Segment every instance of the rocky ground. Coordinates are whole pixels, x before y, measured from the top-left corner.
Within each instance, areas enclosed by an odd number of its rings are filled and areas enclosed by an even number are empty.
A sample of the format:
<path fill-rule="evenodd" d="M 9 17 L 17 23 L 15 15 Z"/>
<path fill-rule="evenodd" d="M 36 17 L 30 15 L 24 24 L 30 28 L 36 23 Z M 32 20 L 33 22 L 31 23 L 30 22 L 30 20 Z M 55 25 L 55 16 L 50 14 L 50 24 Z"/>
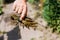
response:
<path fill-rule="evenodd" d="M 0 16 L 0 30 L 3 31 L 8 32 L 3 35 L 2 33 L 0 36 L 4 35 L 2 36 L 4 36 L 4 40 L 60 40 L 60 38 L 59 34 L 53 33 L 52 32 L 50 28 L 46 29 L 45 28 L 47 24 L 41 16 L 40 16 L 36 18 L 35 19 L 35 14 L 38 16 L 39 13 L 37 13 L 38 11 L 34 8 L 33 8 L 31 4 L 27 3 L 28 11 L 27 17 L 31 18 L 32 19 L 38 23 L 37 27 L 38 26 L 36 29 L 37 30 L 33 30 L 31 26 L 30 29 L 29 29 L 25 27 L 23 28 L 22 24 L 21 26 L 20 24 L 20 22 L 18 27 L 17 29 L 17 25 L 13 24 L 14 25 L 8 24 L 12 21 L 10 19 L 9 21 L 9 15 L 15 13 L 12 9 L 13 3 L 5 5 L 4 9 L 3 7 L 4 14 Z M 6 17 L 8 17 L 8 19 L 5 20 Z M 18 34 L 20 35 L 15 35 Z M 6 22 L 6 20 L 7 20 L 7 21 Z M 8 36 L 7 37 L 7 35 L 8 35 Z M 9 36 L 10 36 L 10 37 L 9 38 Z M 19 37 L 18 38 L 18 36 L 19 36 Z"/>

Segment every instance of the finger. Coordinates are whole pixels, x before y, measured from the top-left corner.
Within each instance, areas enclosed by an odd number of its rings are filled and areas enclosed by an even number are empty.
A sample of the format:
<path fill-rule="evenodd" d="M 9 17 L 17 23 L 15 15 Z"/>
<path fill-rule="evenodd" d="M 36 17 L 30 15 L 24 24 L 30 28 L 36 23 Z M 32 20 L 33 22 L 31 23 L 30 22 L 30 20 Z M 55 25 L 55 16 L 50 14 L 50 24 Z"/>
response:
<path fill-rule="evenodd" d="M 19 9 L 18 5 L 15 10 L 16 14 L 17 13 Z"/>
<path fill-rule="evenodd" d="M 23 6 L 19 7 L 18 13 L 21 14 L 22 12 L 22 7 Z"/>
<path fill-rule="evenodd" d="M 21 20 L 23 20 L 26 15 L 27 15 L 26 10 L 26 6 L 24 6 L 20 19 Z"/>
<path fill-rule="evenodd" d="M 16 8 L 16 0 L 13 5 L 13 10 L 17 9 Z"/>

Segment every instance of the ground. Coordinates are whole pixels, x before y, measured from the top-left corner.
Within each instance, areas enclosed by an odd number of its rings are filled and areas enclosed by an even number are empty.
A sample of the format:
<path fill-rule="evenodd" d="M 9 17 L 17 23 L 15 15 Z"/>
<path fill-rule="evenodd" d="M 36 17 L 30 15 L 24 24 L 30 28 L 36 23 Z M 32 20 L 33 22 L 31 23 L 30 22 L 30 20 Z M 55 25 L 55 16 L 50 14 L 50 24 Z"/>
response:
<path fill-rule="evenodd" d="M 47 24 L 44 20 L 43 18 L 39 17 L 35 20 L 34 16 L 34 12 L 35 13 L 38 11 L 34 9 L 31 4 L 27 3 L 28 11 L 27 17 L 28 17 L 36 21 L 37 23 L 38 21 L 38 25 L 36 26 L 38 26 L 36 30 L 34 30 L 31 28 L 29 29 L 25 27 L 23 28 L 20 24 L 19 27 L 19 31 L 18 29 L 19 33 L 18 31 L 19 35 L 20 33 L 21 39 L 18 40 L 60 40 L 60 36 L 58 34 L 54 33 L 52 33 L 50 28 L 46 29 L 45 28 L 45 27 Z M 9 16 L 6 14 L 14 13 L 12 9 L 12 7 L 13 3 L 9 4 L 6 4 L 4 8 L 3 7 L 4 14 L 0 16 L 0 29 L 1 31 L 5 31 L 8 32 L 9 35 L 9 32 L 13 30 L 13 29 L 17 27 L 17 25 L 10 25 L 8 21 L 7 23 L 4 21 L 4 17 Z M 7 34 L 4 34 L 4 40 L 7 40 L 8 38 Z M 17 31 L 16 30 L 12 32 L 12 33 L 11 35 L 10 33 L 11 37 L 15 37 L 13 36 L 14 34 L 13 32 Z M 14 39 L 12 40 L 16 40 L 18 39 Z M 11 40 L 13 39 L 8 39 Z M 11 20 L 7 20 L 9 21 Z M 2 37 L 2 34 L 1 35 Z M 15 36 L 16 36 L 17 35 L 15 35 Z"/>

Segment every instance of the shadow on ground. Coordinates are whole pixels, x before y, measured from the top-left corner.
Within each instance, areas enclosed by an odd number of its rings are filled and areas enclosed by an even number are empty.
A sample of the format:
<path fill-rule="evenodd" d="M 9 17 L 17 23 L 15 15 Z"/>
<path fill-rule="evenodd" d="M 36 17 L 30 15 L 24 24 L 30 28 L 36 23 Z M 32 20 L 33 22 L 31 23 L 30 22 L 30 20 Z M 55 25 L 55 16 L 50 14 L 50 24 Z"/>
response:
<path fill-rule="evenodd" d="M 17 27 L 16 27 L 12 30 L 7 33 L 8 39 L 6 40 L 16 40 L 21 39 L 20 30 L 18 25 Z M 4 36 L 2 36 L 1 35 L 0 40 L 4 40 Z"/>

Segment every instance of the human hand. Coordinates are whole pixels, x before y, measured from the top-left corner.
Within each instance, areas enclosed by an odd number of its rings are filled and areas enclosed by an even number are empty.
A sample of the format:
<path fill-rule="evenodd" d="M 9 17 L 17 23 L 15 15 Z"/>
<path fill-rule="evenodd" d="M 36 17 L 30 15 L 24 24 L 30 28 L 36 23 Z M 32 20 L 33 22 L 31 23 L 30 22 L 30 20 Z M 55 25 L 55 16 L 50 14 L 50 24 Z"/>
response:
<path fill-rule="evenodd" d="M 23 20 L 24 18 L 27 14 L 27 5 L 25 0 L 15 0 L 14 4 L 13 5 L 13 9 L 15 12 L 20 14 L 20 20 Z"/>

